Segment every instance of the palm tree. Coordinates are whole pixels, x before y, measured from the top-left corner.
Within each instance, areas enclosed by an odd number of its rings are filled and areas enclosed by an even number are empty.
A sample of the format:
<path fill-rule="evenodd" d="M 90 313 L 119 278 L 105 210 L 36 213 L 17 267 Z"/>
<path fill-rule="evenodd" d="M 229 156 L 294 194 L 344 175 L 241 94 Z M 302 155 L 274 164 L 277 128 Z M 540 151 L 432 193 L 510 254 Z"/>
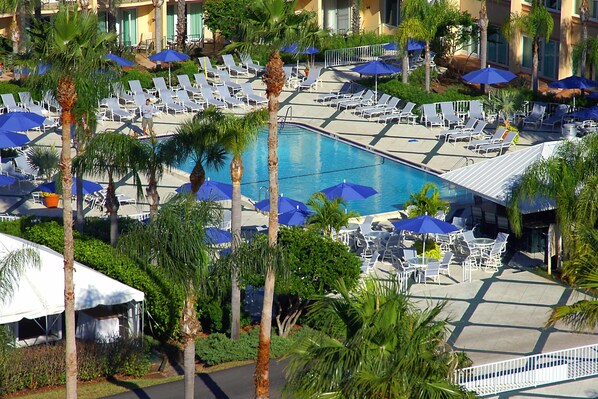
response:
<path fill-rule="evenodd" d="M 424 215 L 429 215 L 434 216 L 440 211 L 447 212 L 449 208 L 449 203 L 440 198 L 440 192 L 436 184 L 429 182 L 424 185 L 418 193 L 411 193 L 409 200 L 404 203 L 405 207 L 413 206 L 408 216 L 411 218 Z M 431 196 L 428 195 L 431 190 Z"/>
<path fill-rule="evenodd" d="M 598 64 L 598 39 L 590 37 L 584 40 L 581 40 L 573 46 L 572 57 L 573 70 L 580 73 L 580 75 L 585 77 L 585 70 L 589 67 L 591 73 L 592 66 Z"/>
<path fill-rule="evenodd" d="M 353 34 L 359 34 L 361 27 L 361 19 L 360 12 L 362 4 L 362 0 L 352 0 L 351 5 L 352 25 L 351 29 Z"/>
<path fill-rule="evenodd" d="M 581 232 L 580 236 L 582 248 L 578 257 L 572 260 L 575 268 L 578 272 L 575 281 L 575 286 L 581 289 L 586 290 L 595 295 L 598 290 L 598 250 L 598 231 L 592 227 Z M 575 328 L 580 331 L 585 330 L 594 330 L 598 325 L 598 300 L 594 299 L 583 299 L 571 305 L 565 305 L 556 307 L 551 314 L 547 324 L 550 326 L 560 321 Z"/>
<path fill-rule="evenodd" d="M 120 204 L 116 194 L 114 178 L 123 178 L 131 174 L 137 189 L 137 198 L 142 197 L 142 188 L 139 173 L 147 170 L 146 152 L 138 140 L 117 132 L 104 132 L 94 136 L 89 140 L 85 153 L 75 159 L 74 165 L 75 169 L 85 174 L 108 177 L 108 186 L 106 192 L 105 206 L 110 218 L 110 237 L 111 245 L 116 246 L 118 242 L 118 211 Z"/>
<path fill-rule="evenodd" d="M 156 54 L 162 50 L 162 35 L 163 37 L 162 28 L 162 7 L 165 0 L 152 0 L 152 4 L 154 8 L 155 28 L 155 48 Z"/>
<path fill-rule="evenodd" d="M 185 44 L 186 40 L 187 27 L 186 0 L 177 0 L 177 14 L 176 37 L 176 45 L 179 51 L 184 51 Z"/>
<path fill-rule="evenodd" d="M 538 0 L 533 0 L 531 9 L 528 14 L 522 15 L 516 14 L 512 14 L 503 26 L 503 33 L 507 39 L 511 38 L 514 32 L 526 34 L 532 38 L 532 77 L 531 81 L 533 93 L 537 93 L 538 89 L 538 72 L 539 62 L 538 58 L 541 39 L 548 40 L 554 28 L 554 20 L 551 14 L 545 6 Z"/>
<path fill-rule="evenodd" d="M 14 288 L 18 286 L 21 275 L 23 274 L 27 267 L 31 267 L 40 268 L 40 259 L 38 251 L 31 247 L 26 247 L 19 249 L 6 251 L 0 259 L 0 301 L 3 301 L 14 293 Z"/>
<path fill-rule="evenodd" d="M 586 43 L 588 38 L 587 25 L 589 20 L 590 14 L 590 9 L 588 0 L 582 0 L 578 11 L 582 28 L 581 43 L 584 43 L 581 56 L 581 65 L 580 76 L 585 77 L 586 62 L 587 56 L 587 50 Z"/>
<path fill-rule="evenodd" d="M 189 176 L 192 194 L 196 194 L 206 179 L 204 166 L 213 169 L 217 170 L 224 166 L 226 152 L 221 142 L 222 128 L 225 118 L 222 112 L 213 107 L 210 107 L 198 113 L 191 119 L 184 121 L 177 129 L 175 134 L 165 141 L 162 145 L 163 156 L 167 164 L 172 165 L 179 163 L 185 159 L 192 158 L 195 164 Z"/>
<path fill-rule="evenodd" d="M 480 8 L 478 24 L 480 36 L 480 68 L 486 68 L 487 64 L 487 45 L 488 29 L 489 21 L 487 13 L 487 0 L 481 0 L 481 6 Z M 484 86 L 484 91 L 488 90 Z"/>
<path fill-rule="evenodd" d="M 359 217 L 358 213 L 354 211 L 347 211 L 347 205 L 345 201 L 339 197 L 329 200 L 324 193 L 318 192 L 313 194 L 307 202 L 307 205 L 311 207 L 315 212 L 309 217 L 309 223 L 310 227 L 322 230 L 328 236 L 332 238 L 334 232 L 338 232 L 344 227 L 348 225 L 350 218 Z"/>
<path fill-rule="evenodd" d="M 528 167 L 517 182 L 512 186 L 507 201 L 509 220 L 514 232 L 519 235 L 522 230 L 522 208 L 531 203 L 547 203 L 555 207 L 557 230 L 562 235 L 563 255 L 563 276 L 575 282 L 577 270 L 576 265 L 569 261 L 579 256 L 579 233 L 586 227 L 593 227 L 598 219 L 598 211 L 595 206 L 597 202 L 595 189 L 598 179 L 598 135 L 588 135 L 578 141 L 567 141 L 561 143 L 552 156 L 535 162 Z"/>
<path fill-rule="evenodd" d="M 146 195 L 149 203 L 150 213 L 150 218 L 153 219 L 157 216 L 159 203 L 160 199 L 158 191 L 158 183 L 161 179 L 163 175 L 164 161 L 164 155 L 161 144 L 154 136 L 151 136 L 149 140 L 141 141 L 142 159 L 146 160 L 144 167 L 145 172 L 148 183 L 146 190 Z"/>
<path fill-rule="evenodd" d="M 28 164 L 38 172 L 38 174 L 43 175 L 46 181 L 50 181 L 59 168 L 60 157 L 59 153 L 54 146 L 47 147 L 37 146 L 32 146 L 27 155 Z"/>
<path fill-rule="evenodd" d="M 266 124 L 268 116 L 267 110 L 262 109 L 257 111 L 251 112 L 240 118 L 228 113 L 224 121 L 223 134 L 223 141 L 226 151 L 232 155 L 230 166 L 230 173 L 233 189 L 232 196 L 231 223 L 233 238 L 230 250 L 234 251 L 239 247 L 242 222 L 241 197 L 241 182 L 244 171 L 242 155 L 257 139 L 258 129 Z M 240 292 L 237 275 L 237 271 L 233 266 L 231 276 L 231 338 L 237 341 L 240 337 Z"/>
<path fill-rule="evenodd" d="M 296 0 L 289 1 L 283 0 L 256 0 L 248 10 L 247 21 L 243 27 L 241 40 L 226 47 L 225 52 L 237 49 L 246 54 L 256 50 L 268 49 L 270 54 L 263 80 L 266 84 L 266 94 L 268 98 L 269 124 L 268 135 L 268 153 L 269 193 L 270 203 L 268 239 L 270 246 L 276 246 L 278 231 L 278 158 L 277 154 L 278 144 L 277 128 L 278 124 L 279 96 L 284 86 L 285 80 L 285 74 L 282 68 L 283 62 L 280 56 L 280 48 L 285 45 L 289 45 L 295 42 L 299 42 L 299 48 L 307 48 L 314 41 L 318 33 L 312 30 L 314 25 L 312 21 L 314 14 L 302 11 L 295 14 Z M 272 310 L 275 280 L 274 270 L 270 267 L 266 272 L 260 334 L 260 341 L 255 375 L 256 387 L 255 395 L 257 399 L 269 398 L 269 354 L 272 317 Z"/>
<path fill-rule="evenodd" d="M 196 201 L 194 197 L 189 195 L 182 195 L 173 198 L 162 206 L 157 217 L 146 226 L 138 226 L 122 237 L 118 247 L 135 258 L 164 270 L 172 283 L 180 287 L 185 293 L 185 299 L 181 313 L 180 330 L 184 351 L 184 373 L 185 399 L 192 399 L 194 395 L 195 363 L 195 340 L 200 327 L 196 310 L 198 293 L 201 293 L 208 275 L 209 255 L 205 227 L 215 224 L 220 217 L 220 209 L 213 201 Z"/>
<path fill-rule="evenodd" d="M 287 384 L 284 391 L 288 397 L 335 397 L 351 399 L 364 398 L 458 398 L 475 397 L 449 381 L 458 363 L 458 356 L 446 344 L 448 322 L 440 317 L 445 302 L 422 310 L 413 305 L 404 294 L 400 293 L 399 282 L 395 280 L 387 281 L 368 279 L 351 292 L 339 281 L 338 295 L 319 297 L 309 309 L 308 317 L 331 323 L 341 323 L 346 334 L 340 338 L 325 336 L 300 342 L 289 355 L 290 361 L 287 370 Z"/>
<path fill-rule="evenodd" d="M 78 97 L 78 90 L 86 91 L 91 83 L 90 77 L 94 75 L 103 62 L 108 47 L 115 39 L 115 34 L 99 33 L 97 15 L 92 13 L 84 15 L 68 7 L 63 8 L 53 17 L 48 35 L 44 41 L 39 40 L 32 43 L 33 52 L 40 55 L 42 59 L 52 65 L 46 74 L 33 76 L 29 81 L 30 86 L 38 90 L 42 88 L 55 89 L 55 97 L 61 107 L 62 139 L 61 160 L 63 199 L 64 247 L 65 279 L 65 318 L 66 362 L 66 390 L 68 399 L 77 398 L 77 363 L 75 333 L 75 310 L 73 277 L 74 255 L 74 246 L 72 229 L 73 217 L 71 204 L 72 176 L 72 167 L 70 143 L 71 133 L 71 124 L 75 122 L 74 111 Z"/>
<path fill-rule="evenodd" d="M 484 104 L 488 109 L 495 110 L 498 114 L 502 116 L 506 128 L 511 129 L 511 119 L 514 115 L 514 114 L 522 109 L 524 104 L 524 98 L 520 90 L 512 89 L 499 89 L 491 92 L 488 99 L 484 99 Z"/>

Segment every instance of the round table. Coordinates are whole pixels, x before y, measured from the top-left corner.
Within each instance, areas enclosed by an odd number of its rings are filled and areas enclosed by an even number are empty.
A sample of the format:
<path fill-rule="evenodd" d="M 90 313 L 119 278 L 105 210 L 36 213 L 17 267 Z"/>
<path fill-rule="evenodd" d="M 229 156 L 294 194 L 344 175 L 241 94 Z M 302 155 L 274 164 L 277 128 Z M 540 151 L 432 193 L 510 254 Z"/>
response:
<path fill-rule="evenodd" d="M 382 245 L 382 243 L 386 241 L 390 236 L 390 232 L 380 230 L 382 231 L 375 230 L 377 231 L 372 231 L 365 235 L 365 238 L 369 239 L 375 242 L 377 246 L 381 249 Z"/>
<path fill-rule="evenodd" d="M 420 282 L 420 273 L 427 268 L 430 263 L 439 262 L 439 259 L 431 257 L 427 257 L 417 256 L 418 257 L 411 258 L 407 260 L 407 263 L 411 266 L 413 266 L 416 270 L 417 268 L 417 282 Z"/>
<path fill-rule="evenodd" d="M 474 247 L 479 248 L 483 250 L 493 246 L 495 239 L 487 238 L 476 238 L 472 240 L 472 245 L 473 243 Z"/>

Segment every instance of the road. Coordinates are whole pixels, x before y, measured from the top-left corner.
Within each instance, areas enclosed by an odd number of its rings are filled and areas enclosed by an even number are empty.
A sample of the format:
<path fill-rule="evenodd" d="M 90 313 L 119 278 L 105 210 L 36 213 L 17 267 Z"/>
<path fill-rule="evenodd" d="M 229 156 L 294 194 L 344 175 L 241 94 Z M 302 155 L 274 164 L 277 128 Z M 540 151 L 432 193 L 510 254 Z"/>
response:
<path fill-rule="evenodd" d="M 198 374 L 195 381 L 195 398 L 208 399 L 248 399 L 254 397 L 254 389 L 253 374 L 255 370 L 255 364 L 237 367 L 208 374 Z M 184 394 L 183 380 L 175 382 L 157 385 L 151 387 L 135 389 L 134 384 L 130 384 L 125 381 L 118 382 L 132 391 L 109 397 L 111 399 L 159 399 L 182 398 Z M 285 362 L 281 363 L 277 361 L 271 361 L 270 368 L 270 374 L 271 398 L 281 398 L 281 393 L 285 383 L 283 372 Z"/>

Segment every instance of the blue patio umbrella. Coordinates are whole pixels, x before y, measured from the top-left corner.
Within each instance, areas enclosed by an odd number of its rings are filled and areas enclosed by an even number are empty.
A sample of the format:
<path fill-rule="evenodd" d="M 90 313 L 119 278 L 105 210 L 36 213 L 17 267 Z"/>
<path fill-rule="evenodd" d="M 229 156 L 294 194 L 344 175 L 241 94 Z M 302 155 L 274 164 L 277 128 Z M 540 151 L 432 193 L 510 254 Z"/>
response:
<path fill-rule="evenodd" d="M 283 225 L 292 226 L 297 226 L 305 224 L 306 220 L 311 214 L 311 213 L 298 207 L 290 211 L 283 213 L 278 214 L 278 222 Z"/>
<path fill-rule="evenodd" d="M 376 60 L 356 67 L 351 70 L 359 73 L 363 75 L 375 75 L 375 91 L 377 97 L 377 79 L 378 75 L 390 75 L 398 73 L 402 71 L 402 69 L 398 67 Z"/>
<path fill-rule="evenodd" d="M 3 175 L 0 175 L 0 186 L 8 186 L 14 184 L 16 181 L 16 179 L 12 177 Z"/>
<path fill-rule="evenodd" d="M 1 131 L 0 134 L 0 148 L 7 148 L 20 147 L 26 144 L 30 141 L 28 137 L 24 134 L 11 132 Z"/>
<path fill-rule="evenodd" d="M 168 62 L 169 64 L 168 68 L 169 80 L 169 85 L 171 85 L 171 77 L 170 62 L 178 62 L 186 60 L 190 58 L 187 54 L 181 53 L 171 49 L 167 49 L 160 52 L 149 57 L 150 60 L 153 61 Z"/>
<path fill-rule="evenodd" d="M 398 231 L 402 230 L 409 231 L 420 234 L 446 234 L 460 230 L 456 226 L 427 215 L 424 215 L 413 218 L 401 220 L 392 223 L 396 230 Z M 424 236 L 422 254 L 425 254 L 425 238 Z"/>
<path fill-rule="evenodd" d="M 232 235 L 230 232 L 214 227 L 207 227 L 206 230 L 206 235 L 208 242 L 214 245 L 232 242 Z"/>
<path fill-rule="evenodd" d="M 29 112 L 11 112 L 0 115 L 0 132 L 21 132 L 41 126 L 46 119 L 44 116 Z"/>
<path fill-rule="evenodd" d="M 278 214 L 280 214 L 292 211 L 299 209 L 307 212 L 308 210 L 307 206 L 303 203 L 299 201 L 286 197 L 281 194 L 278 198 Z M 259 211 L 269 212 L 270 206 L 269 198 L 268 198 L 255 204 L 255 206 Z"/>
<path fill-rule="evenodd" d="M 300 49 L 298 43 L 293 43 L 292 45 L 286 46 L 281 47 L 281 52 L 293 53 L 300 54 L 304 54 L 311 55 L 319 53 L 319 49 L 315 47 L 309 46 L 303 49 Z"/>
<path fill-rule="evenodd" d="M 595 92 L 591 93 L 591 94 L 587 96 L 587 98 L 596 99 L 598 99 L 598 92 Z"/>
<path fill-rule="evenodd" d="M 215 181 L 213 181 L 208 178 L 201 186 L 199 190 L 196 195 L 196 200 L 211 200 L 215 201 L 228 200 L 232 199 L 232 185 Z M 176 189 L 176 193 L 188 193 L 192 192 L 190 183 L 186 183 Z"/>
<path fill-rule="evenodd" d="M 98 183 L 82 179 L 80 180 L 74 177 L 72 187 L 72 195 L 77 195 L 77 188 L 80 183 L 82 184 L 83 192 L 84 195 L 91 194 L 99 191 L 104 188 Z M 61 190 L 58 189 L 56 180 L 52 182 L 46 183 L 39 185 L 37 190 L 44 192 L 55 193 L 59 193 Z"/>
<path fill-rule="evenodd" d="M 492 84 L 505 83 L 510 81 L 517 77 L 517 76 L 509 71 L 500 69 L 493 68 L 488 66 L 487 68 L 483 68 L 479 70 L 474 71 L 467 74 L 462 77 L 464 80 L 470 83 L 487 84 Z"/>
<path fill-rule="evenodd" d="M 330 200 L 337 198 L 342 198 L 347 201 L 358 200 L 362 200 L 378 193 L 374 188 L 366 186 L 351 183 L 347 183 L 345 179 L 343 182 L 334 186 L 329 187 L 320 191 Z"/>
<path fill-rule="evenodd" d="M 108 53 L 105 58 L 114 62 L 122 67 L 130 67 L 135 65 L 135 62 L 129 60 L 116 55 L 111 53 Z"/>
<path fill-rule="evenodd" d="M 577 118 L 582 120 L 597 119 L 598 119 L 598 106 L 594 106 L 594 107 L 584 109 L 574 112 L 570 114 L 569 115 Z"/>
<path fill-rule="evenodd" d="M 421 50 L 425 48 L 425 41 L 420 41 L 413 39 L 409 38 L 411 39 L 408 39 L 407 48 L 408 51 Z M 396 42 L 393 42 L 386 44 L 382 47 L 386 50 L 397 50 L 401 47 L 397 47 L 397 43 Z"/>
<path fill-rule="evenodd" d="M 549 83 L 548 86 L 549 88 L 568 89 L 581 89 L 581 90 L 593 88 L 598 86 L 598 82 L 578 76 L 573 75 L 566 78 L 561 79 L 557 81 Z M 573 96 L 573 107 L 575 107 L 575 96 Z"/>

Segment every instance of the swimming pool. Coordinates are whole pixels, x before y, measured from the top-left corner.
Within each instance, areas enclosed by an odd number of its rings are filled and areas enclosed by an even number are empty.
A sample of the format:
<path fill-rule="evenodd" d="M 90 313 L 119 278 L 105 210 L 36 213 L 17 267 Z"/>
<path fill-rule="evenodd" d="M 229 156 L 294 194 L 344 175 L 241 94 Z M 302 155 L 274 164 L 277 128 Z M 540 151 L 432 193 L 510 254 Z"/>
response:
<path fill-rule="evenodd" d="M 311 194 L 344 181 L 374 187 L 379 193 L 362 201 L 350 201 L 347 206 L 363 215 L 386 212 L 402 209 L 410 194 L 417 192 L 428 182 L 436 183 L 441 191 L 441 197 L 452 202 L 469 197 L 467 192 L 452 185 L 437 176 L 335 139 L 300 126 L 287 124 L 279 132 L 279 178 L 280 192 L 286 196 L 303 202 L 307 201 Z M 267 164 L 267 130 L 260 133 L 256 142 L 243 156 L 245 170 L 241 186 L 242 194 L 256 200 L 267 198 L 268 175 Z M 220 171 L 206 170 L 206 176 L 213 180 L 230 183 L 229 159 Z M 179 165 L 179 169 L 190 172 L 195 164 L 191 159 Z"/>

